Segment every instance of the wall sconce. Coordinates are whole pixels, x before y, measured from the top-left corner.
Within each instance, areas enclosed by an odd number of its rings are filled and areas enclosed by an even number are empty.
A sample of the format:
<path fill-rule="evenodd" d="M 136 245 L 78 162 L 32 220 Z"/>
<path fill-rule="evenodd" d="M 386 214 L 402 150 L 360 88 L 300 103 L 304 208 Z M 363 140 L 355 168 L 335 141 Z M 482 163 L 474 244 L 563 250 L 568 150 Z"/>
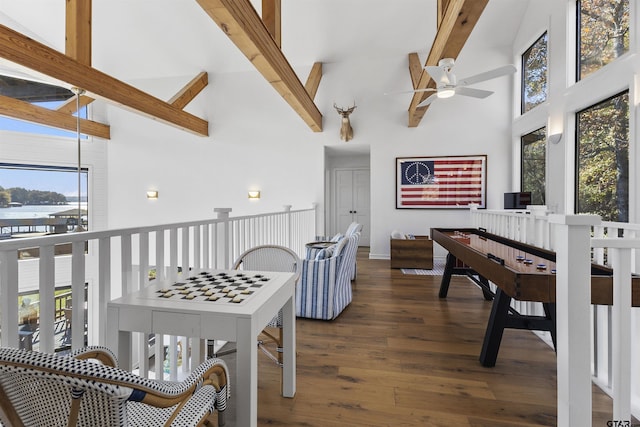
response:
<path fill-rule="evenodd" d="M 157 199 L 158 197 L 158 191 L 156 190 L 150 190 L 152 191 L 147 191 L 146 194 L 148 199 Z"/>
<path fill-rule="evenodd" d="M 547 139 L 549 143 L 554 144 L 558 144 L 562 138 L 563 134 L 561 133 L 557 133 L 555 134 L 551 134 Z"/>
<path fill-rule="evenodd" d="M 248 194 L 248 198 L 251 200 L 256 200 L 260 199 L 260 191 L 255 190 L 253 191 L 249 191 Z"/>

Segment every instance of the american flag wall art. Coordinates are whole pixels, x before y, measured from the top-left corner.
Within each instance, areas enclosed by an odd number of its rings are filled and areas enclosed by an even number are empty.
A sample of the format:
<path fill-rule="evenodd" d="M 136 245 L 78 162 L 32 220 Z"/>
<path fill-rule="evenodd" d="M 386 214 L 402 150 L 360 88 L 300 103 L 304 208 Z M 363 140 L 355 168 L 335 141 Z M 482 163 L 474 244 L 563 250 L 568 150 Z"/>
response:
<path fill-rule="evenodd" d="M 479 156 L 425 157 L 396 158 L 396 208 L 416 209 L 435 208 L 463 208 L 468 209 L 470 204 L 474 204 L 481 208 L 485 208 L 486 198 L 486 155 Z"/>

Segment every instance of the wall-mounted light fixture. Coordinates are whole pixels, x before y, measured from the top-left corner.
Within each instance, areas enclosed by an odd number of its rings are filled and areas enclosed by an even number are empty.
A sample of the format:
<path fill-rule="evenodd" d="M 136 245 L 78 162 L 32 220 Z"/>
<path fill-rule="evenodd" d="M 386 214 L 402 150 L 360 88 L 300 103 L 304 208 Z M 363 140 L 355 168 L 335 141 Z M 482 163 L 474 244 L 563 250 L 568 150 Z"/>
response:
<path fill-rule="evenodd" d="M 256 190 L 250 190 L 252 191 L 248 191 L 248 198 L 251 200 L 256 200 L 260 199 L 260 191 Z"/>
<path fill-rule="evenodd" d="M 549 143 L 553 144 L 557 144 L 561 141 L 562 137 L 562 133 L 554 133 L 556 134 L 551 134 L 547 139 Z"/>
<path fill-rule="evenodd" d="M 157 199 L 158 197 L 158 191 L 156 190 L 149 190 L 151 191 L 147 191 L 146 194 L 148 199 Z"/>

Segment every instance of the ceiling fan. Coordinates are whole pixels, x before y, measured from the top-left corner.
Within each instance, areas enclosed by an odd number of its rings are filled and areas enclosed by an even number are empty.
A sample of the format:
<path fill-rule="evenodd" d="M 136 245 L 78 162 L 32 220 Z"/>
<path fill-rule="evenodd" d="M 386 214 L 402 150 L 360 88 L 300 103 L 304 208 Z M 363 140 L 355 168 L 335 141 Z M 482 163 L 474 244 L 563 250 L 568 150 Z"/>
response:
<path fill-rule="evenodd" d="M 424 100 L 416 107 L 423 107 L 430 104 L 437 98 L 448 98 L 456 95 L 460 95 L 478 98 L 485 98 L 492 94 L 492 91 L 478 89 L 467 87 L 470 85 L 514 73 L 517 69 L 512 65 L 507 65 L 462 79 L 458 80 L 452 70 L 456 60 L 450 58 L 444 58 L 439 61 L 438 66 L 426 66 L 425 70 L 432 78 L 436 84 L 436 88 L 428 88 L 415 90 L 411 92 L 436 92 Z"/>

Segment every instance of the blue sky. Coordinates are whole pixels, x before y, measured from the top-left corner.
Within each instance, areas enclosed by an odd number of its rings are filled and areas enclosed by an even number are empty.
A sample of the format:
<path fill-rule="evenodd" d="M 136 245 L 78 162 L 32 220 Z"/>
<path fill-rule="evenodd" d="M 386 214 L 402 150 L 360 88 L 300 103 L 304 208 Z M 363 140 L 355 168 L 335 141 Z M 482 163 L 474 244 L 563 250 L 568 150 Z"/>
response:
<path fill-rule="evenodd" d="M 20 187 L 29 190 L 54 191 L 69 196 L 77 196 L 77 170 L 73 169 L 60 171 L 8 168 L 2 164 L 4 160 L 0 155 L 0 186 L 4 188 Z M 4 117 L 0 117 L 0 130 L 4 130 L 60 136 L 75 137 L 76 133 Z M 57 108 L 61 101 L 33 103 L 51 109 Z M 86 174 L 83 174 L 82 185 L 82 195 L 86 195 Z M 81 109 L 81 117 L 87 117 L 87 107 Z"/>
<path fill-rule="evenodd" d="M 66 171 L 32 170 L 7 168 L 0 166 L 0 186 L 5 188 L 20 187 L 31 190 L 54 191 L 69 196 L 77 196 L 77 171 L 70 170 Z M 82 185 L 82 194 L 86 196 L 86 174 L 83 174 Z"/>

